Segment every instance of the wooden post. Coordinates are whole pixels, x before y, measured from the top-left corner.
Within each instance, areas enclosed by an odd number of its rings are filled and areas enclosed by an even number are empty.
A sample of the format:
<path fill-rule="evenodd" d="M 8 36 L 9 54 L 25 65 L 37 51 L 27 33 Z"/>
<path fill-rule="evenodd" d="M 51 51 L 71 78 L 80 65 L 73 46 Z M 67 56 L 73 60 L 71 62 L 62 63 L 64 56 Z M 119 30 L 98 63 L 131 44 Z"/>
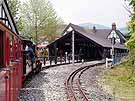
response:
<path fill-rule="evenodd" d="M 54 56 L 55 64 L 57 64 L 57 44 L 55 42 L 54 47 L 54 52 L 55 58 Z"/>
<path fill-rule="evenodd" d="M 44 66 L 46 63 L 45 56 L 44 58 L 43 56 L 44 60 Z"/>
<path fill-rule="evenodd" d="M 72 31 L 72 63 L 74 66 L 74 31 Z"/>
<path fill-rule="evenodd" d="M 116 57 L 114 57 L 115 53 L 114 55 L 115 49 L 114 51 L 114 46 L 115 42 L 114 44 L 115 38 L 113 36 L 112 43 L 112 63 L 114 66 L 115 62 L 114 58 Z"/>
<path fill-rule="evenodd" d="M 66 63 L 68 59 L 67 58 L 67 52 L 65 52 L 65 63 Z"/>

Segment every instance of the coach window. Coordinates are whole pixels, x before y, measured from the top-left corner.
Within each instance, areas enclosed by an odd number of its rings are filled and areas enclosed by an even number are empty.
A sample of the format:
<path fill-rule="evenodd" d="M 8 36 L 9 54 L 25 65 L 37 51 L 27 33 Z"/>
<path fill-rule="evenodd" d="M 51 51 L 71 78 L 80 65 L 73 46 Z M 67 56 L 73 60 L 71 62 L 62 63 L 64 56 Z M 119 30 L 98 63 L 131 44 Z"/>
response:
<path fill-rule="evenodd" d="M 19 41 L 17 39 L 16 48 L 16 59 L 19 59 L 19 49 L 20 45 L 19 47 Z"/>
<path fill-rule="evenodd" d="M 4 60 L 3 57 L 3 53 L 4 55 L 3 50 L 3 33 L 0 29 L 0 68 L 3 67 L 3 63 L 4 65 L 3 60 Z"/>
<path fill-rule="evenodd" d="M 13 37 L 14 36 L 10 35 L 10 63 L 14 62 L 13 61 Z"/>

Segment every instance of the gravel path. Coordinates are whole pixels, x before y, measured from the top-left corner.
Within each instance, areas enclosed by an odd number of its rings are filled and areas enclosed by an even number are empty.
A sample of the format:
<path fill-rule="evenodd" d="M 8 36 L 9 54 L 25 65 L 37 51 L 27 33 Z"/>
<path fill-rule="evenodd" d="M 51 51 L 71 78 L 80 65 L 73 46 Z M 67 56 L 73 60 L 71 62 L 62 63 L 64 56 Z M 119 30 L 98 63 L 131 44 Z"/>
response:
<path fill-rule="evenodd" d="M 87 92 L 89 99 L 90 97 L 90 101 L 115 101 L 115 98 L 111 95 L 106 92 L 99 83 L 100 83 L 99 81 L 105 71 L 107 70 L 104 65 L 100 66 L 93 67 L 84 72 L 81 77 L 81 80 L 80 80 L 82 84 L 81 85 L 87 89 L 86 94 Z"/>
<path fill-rule="evenodd" d="M 71 65 L 58 66 L 46 69 L 42 71 L 37 75 L 33 77 L 31 78 L 33 79 L 28 79 L 26 83 L 25 84 L 24 88 L 21 89 L 21 92 L 18 100 L 21 101 L 67 101 L 67 96 L 64 83 L 66 78 L 68 77 L 70 73 L 78 68 L 83 65 L 83 66 L 85 65 L 89 65 L 93 63 L 96 63 L 97 61 L 93 62 L 91 62 L 83 64 L 77 64 L 74 66 L 70 64 Z"/>

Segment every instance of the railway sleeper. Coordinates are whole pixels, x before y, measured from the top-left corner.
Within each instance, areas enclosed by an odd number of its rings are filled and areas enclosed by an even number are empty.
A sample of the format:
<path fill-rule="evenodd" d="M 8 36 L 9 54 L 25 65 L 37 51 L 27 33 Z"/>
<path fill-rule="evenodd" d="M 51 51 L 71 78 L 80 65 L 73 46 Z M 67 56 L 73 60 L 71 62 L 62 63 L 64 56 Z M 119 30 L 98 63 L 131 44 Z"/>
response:
<path fill-rule="evenodd" d="M 87 91 L 87 90 L 81 87 L 83 91 Z"/>
<path fill-rule="evenodd" d="M 87 92 L 85 92 L 85 95 L 89 95 L 89 93 Z"/>

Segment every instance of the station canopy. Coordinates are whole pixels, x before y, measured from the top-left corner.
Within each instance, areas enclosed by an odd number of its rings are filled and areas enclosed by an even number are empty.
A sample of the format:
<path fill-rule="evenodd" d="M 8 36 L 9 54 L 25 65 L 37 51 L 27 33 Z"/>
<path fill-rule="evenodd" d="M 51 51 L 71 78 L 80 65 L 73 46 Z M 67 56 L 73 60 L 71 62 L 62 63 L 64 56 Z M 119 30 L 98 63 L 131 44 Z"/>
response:
<path fill-rule="evenodd" d="M 50 44 L 48 45 L 49 47 L 56 43 L 63 42 L 67 42 L 65 41 L 71 42 L 72 40 L 72 31 L 76 32 L 75 33 L 75 42 L 77 42 L 77 41 L 81 43 L 82 42 L 86 41 L 87 40 L 93 43 L 98 46 L 106 48 L 112 48 L 112 45 L 111 40 L 110 40 L 107 38 L 110 34 L 112 31 L 112 29 L 98 29 L 95 31 L 94 32 L 91 28 L 91 30 L 87 30 L 82 27 L 70 23 L 64 30 L 62 33 L 62 36 L 61 37 Z M 125 36 L 118 30 L 116 30 L 116 34 L 120 37 L 121 41 L 122 39 L 124 43 L 127 40 L 123 37 Z M 114 48 L 121 49 L 125 49 L 127 48 L 123 45 L 125 44 L 117 43 L 114 46 Z M 78 38 L 79 36 L 83 38 L 80 39 Z"/>

